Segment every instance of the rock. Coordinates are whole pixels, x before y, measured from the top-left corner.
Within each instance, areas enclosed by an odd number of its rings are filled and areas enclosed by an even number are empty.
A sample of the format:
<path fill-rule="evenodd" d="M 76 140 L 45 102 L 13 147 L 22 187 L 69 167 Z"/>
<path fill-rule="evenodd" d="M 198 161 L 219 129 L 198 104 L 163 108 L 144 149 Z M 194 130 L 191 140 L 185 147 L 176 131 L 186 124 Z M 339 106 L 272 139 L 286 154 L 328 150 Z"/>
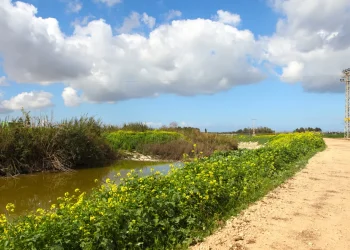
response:
<path fill-rule="evenodd" d="M 240 241 L 244 239 L 243 236 L 239 236 L 241 235 L 234 237 L 235 242 L 236 241 Z"/>

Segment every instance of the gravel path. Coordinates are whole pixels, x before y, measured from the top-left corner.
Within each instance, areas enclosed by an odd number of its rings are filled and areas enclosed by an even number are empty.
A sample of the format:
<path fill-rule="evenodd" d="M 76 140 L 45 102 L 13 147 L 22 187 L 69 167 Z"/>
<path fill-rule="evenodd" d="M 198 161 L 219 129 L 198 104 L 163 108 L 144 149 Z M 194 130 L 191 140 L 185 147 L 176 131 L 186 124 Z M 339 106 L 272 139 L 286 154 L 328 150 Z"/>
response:
<path fill-rule="evenodd" d="M 244 211 L 239 216 L 228 221 L 225 227 L 209 237 L 202 243 L 191 248 L 196 250 L 203 249 L 231 249 L 268 250 L 272 249 L 287 250 L 305 249 L 310 250 L 324 250 L 328 249 L 341 250 L 350 249 L 350 141 L 335 139 L 325 139 L 328 148 L 311 159 L 306 167 L 292 178 Z"/>

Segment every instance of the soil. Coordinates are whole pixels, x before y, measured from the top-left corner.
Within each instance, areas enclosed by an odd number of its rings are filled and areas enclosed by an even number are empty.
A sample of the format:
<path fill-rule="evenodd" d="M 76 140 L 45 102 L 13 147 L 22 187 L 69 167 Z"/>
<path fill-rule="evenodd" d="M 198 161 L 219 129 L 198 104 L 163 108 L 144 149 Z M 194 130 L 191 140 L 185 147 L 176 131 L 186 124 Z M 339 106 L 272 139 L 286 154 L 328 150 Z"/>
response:
<path fill-rule="evenodd" d="M 259 142 L 241 142 L 238 144 L 238 148 L 241 149 L 256 149 L 261 147 L 262 146 L 257 143 Z"/>
<path fill-rule="evenodd" d="M 306 250 L 350 249 L 350 141 L 338 139 L 325 139 L 327 149 L 313 157 L 305 168 L 261 200 L 252 205 L 238 216 L 229 220 L 223 228 L 207 238 L 201 243 L 191 248 L 196 250 L 221 249 L 228 249 L 271 250 L 269 249 L 287 250 L 308 249 Z"/>

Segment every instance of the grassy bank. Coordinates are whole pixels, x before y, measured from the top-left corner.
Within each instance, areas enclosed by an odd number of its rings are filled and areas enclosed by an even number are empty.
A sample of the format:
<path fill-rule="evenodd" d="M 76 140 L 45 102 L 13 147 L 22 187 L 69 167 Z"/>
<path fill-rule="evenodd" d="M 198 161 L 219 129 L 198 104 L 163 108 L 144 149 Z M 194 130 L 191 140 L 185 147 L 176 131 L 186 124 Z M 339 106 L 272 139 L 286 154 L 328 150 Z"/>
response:
<path fill-rule="evenodd" d="M 201 154 L 201 156 L 208 156 L 217 151 L 222 151 L 237 150 L 237 140 L 231 137 L 202 133 L 196 130 L 171 129 L 173 130 L 159 131 L 157 130 L 141 132 L 137 132 L 120 130 L 115 132 L 110 132 L 105 135 L 107 140 L 115 150 L 120 150 L 136 151 L 144 154 L 153 156 L 163 160 L 181 160 L 186 155 L 192 158 L 196 153 Z M 194 144 L 196 144 L 196 148 L 192 149 Z"/>
<path fill-rule="evenodd" d="M 194 128 L 163 128 L 163 130 L 155 130 L 142 123 L 131 123 L 120 126 L 106 126 L 100 121 L 90 117 L 75 118 L 56 123 L 50 122 L 48 118 L 34 117 L 23 111 L 23 117 L 9 121 L 1 122 L 0 131 L 0 176 L 11 176 L 19 174 L 24 174 L 42 171 L 66 171 L 71 169 L 97 167 L 103 166 L 104 163 L 123 157 L 122 151 L 136 151 L 140 153 L 153 156 L 160 160 L 181 160 L 184 154 L 192 157 L 194 153 L 192 145 L 197 144 L 197 151 L 208 156 L 216 150 L 230 150 L 237 149 L 237 143 L 234 139 L 223 136 L 205 134 Z"/>
<path fill-rule="evenodd" d="M 198 158 L 194 161 L 186 164 L 182 169 L 174 169 L 166 176 L 156 173 L 148 177 L 141 178 L 136 173 L 131 171 L 126 179 L 122 180 L 122 184 L 116 185 L 107 180 L 98 190 L 93 191 L 89 197 L 77 190 L 75 194 L 65 194 L 52 209 L 47 211 L 39 209 L 36 213 L 21 217 L 12 222 L 8 222 L 7 215 L 0 216 L 0 249 L 172 249 L 183 248 L 197 241 L 217 227 L 217 222 L 240 209 L 263 195 L 297 170 L 301 160 L 305 161 L 308 157 L 325 147 L 321 134 L 305 133 L 297 134 L 279 135 L 270 140 L 265 147 L 255 150 L 239 150 L 222 153 L 218 152 L 209 157 Z M 14 207 L 10 204 L 6 207 L 10 214 Z"/>

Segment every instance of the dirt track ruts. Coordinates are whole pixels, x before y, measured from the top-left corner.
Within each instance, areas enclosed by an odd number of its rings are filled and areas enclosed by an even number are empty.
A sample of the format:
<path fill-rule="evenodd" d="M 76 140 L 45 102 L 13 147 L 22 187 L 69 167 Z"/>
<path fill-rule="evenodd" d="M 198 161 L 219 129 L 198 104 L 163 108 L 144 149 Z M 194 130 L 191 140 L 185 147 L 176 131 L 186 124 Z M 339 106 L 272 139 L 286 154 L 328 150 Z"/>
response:
<path fill-rule="evenodd" d="M 231 249 L 268 250 L 272 249 L 285 250 L 307 249 L 312 250 L 345 250 L 350 249 L 350 141 L 338 139 L 325 139 L 328 148 L 311 159 L 306 167 L 289 180 L 244 211 L 239 216 L 228 221 L 225 227 L 210 236 L 203 242 L 191 248 L 194 249 Z"/>

